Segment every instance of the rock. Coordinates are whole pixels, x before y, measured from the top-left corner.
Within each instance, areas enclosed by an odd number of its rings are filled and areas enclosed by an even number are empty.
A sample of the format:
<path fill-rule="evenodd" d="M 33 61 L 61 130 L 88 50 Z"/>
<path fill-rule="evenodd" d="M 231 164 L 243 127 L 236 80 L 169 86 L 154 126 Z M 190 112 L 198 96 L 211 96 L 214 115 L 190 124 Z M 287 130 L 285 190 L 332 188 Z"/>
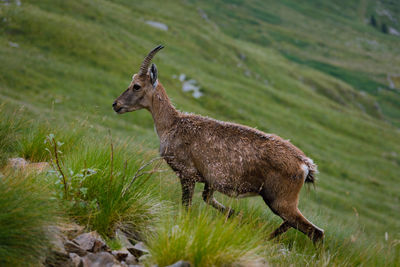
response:
<path fill-rule="evenodd" d="M 203 95 L 200 91 L 200 87 L 201 86 L 197 85 L 197 81 L 193 79 L 191 79 L 187 81 L 183 81 L 182 86 L 182 91 L 186 92 L 193 91 L 192 95 L 194 98 L 198 98 L 202 96 Z"/>
<path fill-rule="evenodd" d="M 45 267 L 46 266 L 73 266 L 68 254 L 64 247 L 65 238 L 64 236 L 59 230 L 56 226 L 50 226 L 49 228 L 48 226 L 48 231 L 52 237 L 51 242 L 50 240 L 51 244 L 50 252 L 44 260 Z"/>
<path fill-rule="evenodd" d="M 145 247 L 144 243 L 143 242 L 139 242 L 132 247 L 133 248 L 128 248 L 128 250 L 131 254 L 137 258 L 138 258 L 145 254 L 148 254 L 149 252 Z"/>
<path fill-rule="evenodd" d="M 198 90 L 200 88 L 195 84 L 197 83 L 196 80 L 192 79 L 189 79 L 191 80 L 185 81 L 183 82 L 182 89 L 185 92 Z"/>
<path fill-rule="evenodd" d="M 125 261 L 125 259 L 131 254 L 126 250 L 120 250 L 116 251 L 112 251 L 112 255 L 119 261 Z"/>
<path fill-rule="evenodd" d="M 146 25 L 147 24 L 153 27 L 164 31 L 168 31 L 168 26 L 165 24 L 160 22 L 154 21 L 146 21 Z"/>
<path fill-rule="evenodd" d="M 134 265 L 138 264 L 138 262 L 136 258 L 137 257 L 135 257 L 131 254 L 129 252 L 129 254 L 125 260 L 125 263 L 129 265 Z"/>
<path fill-rule="evenodd" d="M 118 257 L 122 257 L 124 255 L 114 255 L 114 254 L 119 253 L 127 253 L 127 256 L 123 259 L 127 265 L 134 265 L 138 263 L 138 262 L 135 256 L 130 253 L 129 250 L 131 250 L 135 251 L 136 249 L 128 239 L 126 235 L 120 230 L 118 229 L 115 234 L 115 236 L 121 243 L 122 247 L 119 251 L 115 251 L 114 250 L 113 255 L 118 259 Z"/>
<path fill-rule="evenodd" d="M 63 234 L 59 229 L 57 226 L 49 226 L 48 228 L 48 232 L 50 233 L 52 237 L 51 242 L 51 249 L 52 251 L 62 253 L 67 255 L 68 254 L 64 247 L 64 243 L 66 240 L 65 236 Z"/>
<path fill-rule="evenodd" d="M 86 267 L 114 267 L 121 266 L 117 260 L 109 253 L 105 252 L 101 252 L 97 253 L 91 253 L 82 258 L 83 266 Z"/>
<path fill-rule="evenodd" d="M 245 61 L 247 57 L 246 56 L 244 53 L 239 53 L 239 56 L 240 60 Z"/>
<path fill-rule="evenodd" d="M 69 256 L 72 262 L 73 266 L 78 267 L 83 267 L 83 262 L 82 258 L 78 255 L 74 253 L 70 253 Z"/>
<path fill-rule="evenodd" d="M 19 170 L 25 168 L 29 163 L 25 159 L 21 158 L 10 158 L 9 157 L 7 166 L 12 168 L 16 170 Z"/>
<path fill-rule="evenodd" d="M 179 75 L 179 81 L 183 82 L 184 81 L 186 80 L 186 75 L 182 73 Z"/>
<path fill-rule="evenodd" d="M 138 258 L 138 261 L 141 263 L 147 260 L 150 256 L 149 254 L 146 254 L 142 255 L 142 256 Z"/>
<path fill-rule="evenodd" d="M 397 36 L 400 36 L 400 32 L 395 29 L 396 28 L 389 27 L 389 34 Z"/>
<path fill-rule="evenodd" d="M 78 244 L 80 248 L 87 251 L 97 253 L 95 252 L 108 251 L 109 249 L 108 247 L 101 237 L 97 232 L 93 231 L 93 232 L 81 234 L 72 241 L 77 244 Z"/>
<path fill-rule="evenodd" d="M 130 241 L 129 241 L 127 237 L 122 231 L 118 229 L 115 234 L 115 236 L 121 243 L 123 249 L 133 248 L 134 247 Z"/>
<path fill-rule="evenodd" d="M 79 225 L 75 223 L 61 223 L 63 224 L 58 224 L 58 226 L 57 226 L 60 232 L 64 234 L 67 238 L 71 240 L 83 233 L 84 229 L 84 227 Z"/>
<path fill-rule="evenodd" d="M 204 20 L 209 21 L 208 15 L 204 12 L 205 11 L 200 8 L 198 8 L 198 11 L 200 15 Z"/>
<path fill-rule="evenodd" d="M 14 42 L 9 41 L 9 45 L 14 48 L 18 48 L 19 46 L 19 44 Z"/>
<path fill-rule="evenodd" d="M 181 260 L 171 265 L 167 266 L 168 267 L 190 267 L 192 266 L 191 263 L 186 261 Z"/>
<path fill-rule="evenodd" d="M 72 253 L 74 253 L 80 256 L 84 256 L 87 255 L 87 251 L 80 247 L 78 243 L 77 245 L 75 242 L 67 240 L 64 244 L 65 249 L 69 252 Z"/>
<path fill-rule="evenodd" d="M 95 252 L 108 251 L 109 249 L 107 245 L 106 245 L 104 241 L 99 240 L 95 240 L 94 245 L 91 251 L 92 252 L 97 253 Z"/>

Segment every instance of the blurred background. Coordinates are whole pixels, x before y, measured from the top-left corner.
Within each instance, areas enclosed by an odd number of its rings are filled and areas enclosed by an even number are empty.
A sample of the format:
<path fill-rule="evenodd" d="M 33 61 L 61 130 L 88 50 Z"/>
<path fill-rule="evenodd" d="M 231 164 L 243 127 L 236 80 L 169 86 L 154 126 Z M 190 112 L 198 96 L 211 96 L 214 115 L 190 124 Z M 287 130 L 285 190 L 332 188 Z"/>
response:
<path fill-rule="evenodd" d="M 305 215 L 325 229 L 330 241 L 332 261 L 326 261 L 327 265 L 380 264 L 383 260 L 370 255 L 389 253 L 388 265 L 397 265 L 400 233 L 400 2 L 395 0 L 301 1 L 289 0 L 275 1 L 253 0 L 196 1 L 192 0 L 168 1 L 92 0 L 0 0 L 0 87 L 1 117 L 3 130 L 17 119 L 29 123 L 12 134 L 15 139 L 7 143 L 3 134 L 1 163 L 5 166 L 8 158 L 14 156 L 23 157 L 33 162 L 49 160 L 42 141 L 51 132 L 59 132 L 60 139 L 67 144 L 71 135 L 77 135 L 69 143 L 72 151 L 86 146 L 78 141 L 92 138 L 91 144 L 103 145 L 110 129 L 115 140 L 125 140 L 125 155 L 133 158 L 137 148 L 145 155 L 156 155 L 159 143 L 150 114 L 144 110 L 117 116 L 111 109 L 112 101 L 127 87 L 145 55 L 159 43 L 166 46 L 152 61 L 158 66 L 159 78 L 177 109 L 250 126 L 289 139 L 317 163 L 320 171 L 316 189 L 302 190 L 300 207 Z M 160 198 L 173 199 L 178 206 L 180 190 L 178 180 L 171 172 L 158 179 L 158 188 L 167 178 L 174 193 L 165 194 L 159 189 Z M 335 260 L 334 244 L 342 243 L 357 244 L 352 260 L 345 256 Z M 280 220 L 263 213 L 272 214 L 259 199 L 252 199 L 231 205 L 254 205 L 276 226 Z M 364 246 L 379 243 L 383 251 L 361 256 Z M 275 264 L 299 263 L 301 256 L 295 256 L 286 262 L 277 260 Z M 315 254 L 306 250 L 302 263 Z M 284 243 L 290 248 L 295 246 L 290 238 Z M 201 206 L 200 189 L 195 198 Z M 29 147 L 35 140 L 38 147 Z M 229 201 L 219 194 L 218 199 Z M 384 246 L 397 247 L 394 251 Z"/>

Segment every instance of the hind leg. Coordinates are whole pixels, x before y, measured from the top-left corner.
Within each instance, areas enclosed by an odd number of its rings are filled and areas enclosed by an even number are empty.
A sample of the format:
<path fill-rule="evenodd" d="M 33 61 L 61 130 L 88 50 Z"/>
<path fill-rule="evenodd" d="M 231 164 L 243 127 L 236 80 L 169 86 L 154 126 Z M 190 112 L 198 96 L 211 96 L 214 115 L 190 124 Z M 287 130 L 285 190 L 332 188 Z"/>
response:
<path fill-rule="evenodd" d="M 269 238 L 270 240 L 275 238 L 279 236 L 289 230 L 291 227 L 290 223 L 288 221 L 284 221 L 273 233 L 272 232 Z"/>
<path fill-rule="evenodd" d="M 278 235 L 282 233 L 292 227 L 304 233 L 315 243 L 323 240 L 324 235 L 324 231 L 320 228 L 316 226 L 305 218 L 297 207 L 292 207 L 285 205 L 278 208 L 275 205 L 274 208 L 275 211 L 285 222 L 273 233 L 277 232 Z"/>
<path fill-rule="evenodd" d="M 323 239 L 324 235 L 324 231 L 313 224 L 305 218 L 297 207 L 298 201 L 297 197 L 292 199 L 287 199 L 287 195 L 283 201 L 282 198 L 275 198 L 267 197 L 271 195 L 264 194 L 263 198 L 266 203 L 271 209 L 274 213 L 281 217 L 284 221 L 270 236 L 271 239 L 280 235 L 288 230 L 292 227 L 304 233 L 315 243 Z"/>
<path fill-rule="evenodd" d="M 291 226 L 297 229 L 305 234 L 315 243 L 323 240 L 324 236 L 324 231 L 320 228 L 316 226 L 305 218 L 302 214 L 298 208 L 297 208 L 292 212 L 290 217 L 291 219 L 289 222 Z"/>

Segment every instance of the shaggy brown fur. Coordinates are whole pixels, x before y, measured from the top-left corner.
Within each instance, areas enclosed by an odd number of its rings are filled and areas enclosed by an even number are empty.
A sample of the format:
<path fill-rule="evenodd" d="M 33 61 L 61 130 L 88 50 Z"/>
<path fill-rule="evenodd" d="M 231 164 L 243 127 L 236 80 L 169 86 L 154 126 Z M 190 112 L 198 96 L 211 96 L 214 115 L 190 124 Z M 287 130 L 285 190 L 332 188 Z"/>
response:
<path fill-rule="evenodd" d="M 182 187 L 182 203 L 187 206 L 191 204 L 195 183 L 204 183 L 203 199 L 218 210 L 232 214 L 232 210 L 226 208 L 213 197 L 213 192 L 218 191 L 232 197 L 261 196 L 274 213 L 280 216 L 284 221 L 282 225 L 271 234 L 271 239 L 293 227 L 308 235 L 315 242 L 323 239 L 324 231 L 314 225 L 305 218 L 298 209 L 299 193 L 305 181 L 314 183 L 314 175 L 317 171 L 316 166 L 302 151 L 288 141 L 272 134 L 267 134 L 258 130 L 242 125 L 220 121 L 196 115 L 182 113 L 176 110 L 171 103 L 162 84 L 157 81 L 157 68 L 153 63 L 147 74 L 141 71 L 134 76 L 129 88 L 116 99 L 113 105 L 115 111 L 120 114 L 144 108 L 151 112 L 160 141 L 160 154 L 177 174 L 180 179 Z M 146 57 L 140 69 L 146 69 L 155 53 L 163 47 L 157 47 Z"/>

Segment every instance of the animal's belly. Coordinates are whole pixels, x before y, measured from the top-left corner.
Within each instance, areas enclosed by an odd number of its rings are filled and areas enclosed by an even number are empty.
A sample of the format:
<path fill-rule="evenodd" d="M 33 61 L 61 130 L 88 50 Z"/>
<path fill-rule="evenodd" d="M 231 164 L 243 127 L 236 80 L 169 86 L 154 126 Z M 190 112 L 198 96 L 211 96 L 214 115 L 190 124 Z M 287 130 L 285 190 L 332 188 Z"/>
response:
<path fill-rule="evenodd" d="M 219 183 L 218 182 L 213 184 L 213 188 L 217 191 L 231 197 L 236 198 L 242 198 L 255 196 L 259 195 L 259 193 L 260 189 L 254 186 L 254 184 L 245 183 L 238 185 L 234 186 L 231 184 L 227 185 L 229 184 Z"/>
<path fill-rule="evenodd" d="M 258 193 L 252 192 L 242 193 L 242 194 L 235 192 L 231 192 L 230 194 L 226 194 L 229 196 L 235 198 L 241 198 L 254 197 L 259 195 Z"/>

